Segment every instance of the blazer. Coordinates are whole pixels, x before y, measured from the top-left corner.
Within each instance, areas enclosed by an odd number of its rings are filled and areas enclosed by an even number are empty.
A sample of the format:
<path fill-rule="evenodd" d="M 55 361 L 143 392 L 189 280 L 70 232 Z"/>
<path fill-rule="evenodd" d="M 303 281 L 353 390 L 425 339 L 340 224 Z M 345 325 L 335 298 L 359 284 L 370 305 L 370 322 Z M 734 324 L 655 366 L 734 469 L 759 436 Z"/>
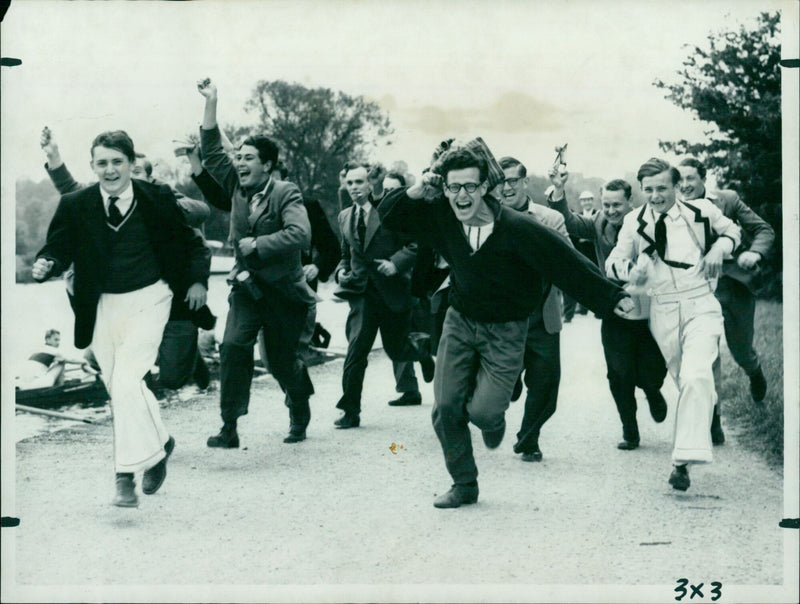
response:
<path fill-rule="evenodd" d="M 638 209 L 628 213 L 624 218 L 616 246 L 609 255 L 604 266 L 609 276 L 624 281 L 628 279 L 629 272 L 639 255 L 644 254 L 651 255 L 655 254 L 655 223 L 647 203 Z M 728 237 L 734 244 L 734 253 L 740 244 L 741 229 L 721 212 L 713 203 L 704 199 L 697 199 L 690 202 L 680 201 L 675 202 L 681 213 L 688 221 L 696 238 L 703 250 L 704 255 L 719 237 Z"/>
<path fill-rule="evenodd" d="M 45 279 L 60 275 L 70 264 L 74 264 L 74 286 L 73 309 L 75 313 L 75 347 L 84 349 L 91 343 L 96 317 L 96 309 L 107 267 L 104 261 L 110 241 L 99 183 L 62 196 L 48 230 L 46 243 L 36 256 L 54 261 L 53 267 Z M 163 278 L 171 288 L 175 298 L 183 299 L 190 285 L 197 283 L 207 286 L 209 272 L 206 249 L 200 236 L 187 225 L 169 187 L 132 179 L 134 198 L 141 213 Z"/>
<path fill-rule="evenodd" d="M 241 188 L 237 171 L 232 161 L 222 147 L 219 128 L 201 129 L 200 136 L 204 165 L 210 174 L 228 194 L 230 204 L 220 208 L 231 212 L 230 242 L 234 248 L 236 260 L 234 273 L 249 269 L 260 283 L 273 285 L 287 291 L 301 282 L 305 283 L 300 260 L 301 251 L 308 248 L 311 242 L 311 229 L 300 191 L 296 185 L 290 182 L 270 180 L 264 196 L 256 208 L 251 212 L 249 194 Z M 238 241 L 245 237 L 254 237 L 258 251 L 245 257 L 238 251 Z M 313 294 L 299 292 L 305 297 L 313 300 Z"/>
<path fill-rule="evenodd" d="M 412 300 L 410 290 L 412 270 L 416 260 L 416 244 L 399 233 L 383 228 L 377 207 L 373 206 L 367 220 L 364 247 L 357 241 L 356 232 L 357 205 L 354 204 L 340 212 L 338 221 L 342 237 L 341 260 L 335 272 L 341 287 L 336 291 L 337 296 L 345 298 L 363 294 L 366 290 L 368 282 L 372 283 L 386 305 L 394 312 L 405 312 L 411 308 Z M 376 259 L 389 259 L 398 269 L 397 275 L 386 277 L 377 271 Z"/>
<path fill-rule="evenodd" d="M 732 190 L 720 190 L 712 192 L 706 192 L 706 198 L 721 210 L 725 216 L 731 219 L 740 226 L 742 242 L 731 260 L 725 262 L 723 266 L 723 275 L 745 284 L 754 294 L 762 284 L 760 270 L 746 270 L 738 266 L 735 259 L 744 251 L 752 251 L 760 254 L 765 259 L 774 245 L 775 233 L 771 226 L 741 200 L 736 192 Z"/>
<path fill-rule="evenodd" d="M 562 295 L 559 289 L 551 285 L 550 290 L 543 303 L 541 313 L 546 333 L 552 334 L 560 332 L 562 328 Z M 538 204 L 529 202 L 528 213 L 534 217 L 540 223 L 558 232 L 572 245 L 566 228 L 564 219 L 559 212 Z"/>

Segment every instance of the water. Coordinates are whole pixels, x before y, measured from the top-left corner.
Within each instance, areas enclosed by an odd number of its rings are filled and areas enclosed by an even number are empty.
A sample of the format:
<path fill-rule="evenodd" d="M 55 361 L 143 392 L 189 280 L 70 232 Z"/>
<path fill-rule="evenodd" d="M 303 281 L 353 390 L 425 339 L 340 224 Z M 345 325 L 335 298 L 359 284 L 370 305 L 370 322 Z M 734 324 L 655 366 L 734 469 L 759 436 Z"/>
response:
<path fill-rule="evenodd" d="M 1 346 L 3 362 L 0 366 L 2 374 L 2 404 L 14 400 L 14 378 L 18 365 L 43 342 L 45 330 L 52 328 L 58 329 L 62 334 L 61 348 L 65 353 L 78 356 L 83 352 L 72 347 L 74 318 L 61 280 L 55 280 L 40 284 L 17 284 L 5 289 L 2 301 L 2 339 Z M 318 292 L 322 301 L 317 305 L 318 319 L 332 334 L 330 345 L 331 350 L 344 350 L 347 345 L 344 328 L 349 305 L 332 299 L 333 283 L 322 283 Z M 21 412 L 16 412 L 13 430 L 16 443 L 25 438 L 83 424 L 82 422 L 53 418 Z M 216 340 L 221 341 L 228 309 L 227 297 L 230 289 L 225 280 L 227 275 L 212 275 L 209 280 L 208 305 L 218 318 L 215 330 Z M 108 418 L 110 413 L 108 405 L 87 407 L 77 404 L 52 410 L 100 421 Z M 174 395 L 182 398 L 195 394 L 198 390 L 193 386 L 188 386 Z M 381 344 L 378 337 L 376 347 Z"/>

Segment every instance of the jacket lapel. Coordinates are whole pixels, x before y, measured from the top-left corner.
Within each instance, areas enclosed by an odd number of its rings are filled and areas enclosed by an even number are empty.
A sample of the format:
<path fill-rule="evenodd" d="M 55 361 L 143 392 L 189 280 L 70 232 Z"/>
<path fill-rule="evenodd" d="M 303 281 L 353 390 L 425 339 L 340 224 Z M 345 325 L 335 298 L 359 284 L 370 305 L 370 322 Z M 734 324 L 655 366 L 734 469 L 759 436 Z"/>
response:
<path fill-rule="evenodd" d="M 637 221 L 639 225 L 636 232 L 642 237 L 647 244 L 647 247 L 641 252 L 645 254 L 652 254 L 655 250 L 655 240 L 646 232 L 648 225 L 654 233 L 654 226 L 650 224 L 647 220 L 649 213 L 645 212 L 648 206 L 646 202 L 641 208 L 637 217 Z"/>
<path fill-rule="evenodd" d="M 104 257 L 107 253 L 109 228 L 106 223 L 106 216 L 100 191 L 100 184 L 95 184 L 90 187 L 82 201 L 81 215 L 85 218 L 85 227 L 89 233 L 90 237 L 94 242 L 97 248 L 98 255 Z"/>
<path fill-rule="evenodd" d="M 365 251 L 380 226 L 380 220 L 376 206 L 373 206 L 369 214 L 366 230 L 365 240 L 363 243 L 363 248 Z"/>
<path fill-rule="evenodd" d="M 263 196 L 254 210 L 249 214 L 248 219 L 250 229 L 253 229 L 258 220 L 269 207 L 270 197 L 274 188 L 274 179 L 270 179 Z"/>

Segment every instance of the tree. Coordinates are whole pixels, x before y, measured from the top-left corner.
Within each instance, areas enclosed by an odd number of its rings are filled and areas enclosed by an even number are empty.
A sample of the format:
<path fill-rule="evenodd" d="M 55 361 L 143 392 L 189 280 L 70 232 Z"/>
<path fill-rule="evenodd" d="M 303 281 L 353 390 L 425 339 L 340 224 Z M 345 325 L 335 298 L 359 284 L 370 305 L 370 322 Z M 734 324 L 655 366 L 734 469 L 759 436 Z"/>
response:
<path fill-rule="evenodd" d="M 309 89 L 299 84 L 282 81 L 259 81 L 254 89 L 252 97 L 246 104 L 246 111 L 258 111 L 259 127 L 275 140 L 281 148 L 281 158 L 288 168 L 291 180 L 297 184 L 303 192 L 317 198 L 327 210 L 336 211 L 338 182 L 338 174 L 345 162 L 351 160 L 363 160 L 368 156 L 368 148 L 390 143 L 389 138 L 393 133 L 389 118 L 375 102 L 325 88 Z"/>
<path fill-rule="evenodd" d="M 678 73 L 680 82 L 669 84 L 657 79 L 653 85 L 667 91 L 666 98 L 678 106 L 691 112 L 710 127 L 706 134 L 710 138 L 703 142 L 676 141 L 659 143 L 662 150 L 698 157 L 715 176 L 721 186 L 737 189 L 746 203 L 772 225 L 776 232 L 775 256 L 771 269 L 777 273 L 781 268 L 781 214 L 782 192 L 781 169 L 781 121 L 780 26 L 780 13 L 761 12 L 752 29 L 742 26 L 737 30 L 708 35 L 708 48 L 694 47 Z"/>

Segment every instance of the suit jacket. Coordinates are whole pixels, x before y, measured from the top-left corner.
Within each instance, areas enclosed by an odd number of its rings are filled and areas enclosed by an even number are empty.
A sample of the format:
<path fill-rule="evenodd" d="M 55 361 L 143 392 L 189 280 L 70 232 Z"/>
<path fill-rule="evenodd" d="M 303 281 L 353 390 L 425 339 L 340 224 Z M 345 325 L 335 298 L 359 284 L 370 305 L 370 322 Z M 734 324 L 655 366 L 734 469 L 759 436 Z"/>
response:
<path fill-rule="evenodd" d="M 75 313 L 75 347 L 85 349 L 91 342 L 96 316 L 96 309 L 107 267 L 104 260 L 107 256 L 110 240 L 99 184 L 62 196 L 48 230 L 46 243 L 37 256 L 55 262 L 47 278 L 59 275 L 74 262 L 74 288 L 73 309 Z M 164 280 L 169 284 L 175 298 L 183 299 L 190 285 L 197 282 L 206 287 L 209 273 L 206 250 L 202 238 L 187 225 L 169 187 L 132 179 L 132 186 L 138 209 L 142 214 L 149 237 Z"/>
<path fill-rule="evenodd" d="M 562 328 L 562 295 L 560 290 L 549 284 L 550 290 L 543 303 L 541 311 L 542 319 L 546 332 L 551 334 L 560 332 Z M 570 242 L 569 234 L 566 228 L 564 219 L 559 212 L 538 204 L 529 202 L 528 213 L 541 223 L 555 230 L 564 237 L 566 241 Z"/>
<path fill-rule="evenodd" d="M 232 161 L 222 147 L 219 128 L 207 130 L 201 128 L 200 135 L 204 164 L 209 173 L 222 187 L 230 197 L 231 226 L 229 239 L 235 251 L 236 260 L 235 273 L 248 268 L 259 282 L 284 290 L 293 298 L 299 293 L 302 297 L 314 299 L 308 287 L 302 288 L 305 283 L 300 260 L 301 251 L 309 247 L 311 240 L 311 228 L 301 194 L 296 184 L 270 179 L 264 196 L 253 212 L 250 208 L 250 196 L 241 188 L 237 171 Z M 238 241 L 245 237 L 255 237 L 257 251 L 245 257 L 238 250 Z"/>
<path fill-rule="evenodd" d="M 382 227 L 377 207 L 373 207 L 367 219 L 365 240 L 363 247 L 357 239 L 356 231 L 357 205 L 353 204 L 339 213 L 339 226 L 342 237 L 341 258 L 336 274 L 342 269 L 345 273 L 339 277 L 340 287 L 335 294 L 345 298 L 357 295 L 363 295 L 369 282 L 375 287 L 385 304 L 394 312 L 405 312 L 411 308 L 410 275 L 416 259 L 416 244 L 398 233 Z M 376 259 L 389 259 L 398 269 L 397 275 L 386 277 L 377 271 Z"/>
<path fill-rule="evenodd" d="M 712 192 L 706 192 L 706 198 L 721 210 L 725 216 L 731 219 L 740 226 L 742 242 L 731 260 L 726 262 L 723 266 L 723 275 L 741 282 L 754 291 L 760 286 L 759 271 L 742 269 L 735 261 L 739 254 L 744 251 L 751 251 L 759 253 L 765 259 L 774 245 L 775 233 L 771 226 L 741 200 L 736 192 L 732 190 L 720 190 Z"/>
<path fill-rule="evenodd" d="M 640 208 L 625 215 L 616 246 L 609 255 L 605 265 L 606 271 L 610 277 L 624 281 L 628 280 L 630 270 L 634 265 L 639 255 L 645 254 L 650 255 L 655 254 L 655 220 L 648 209 L 650 204 L 645 204 Z M 706 254 L 719 237 L 727 237 L 734 243 L 734 253 L 740 244 L 741 229 L 708 200 L 698 199 L 690 202 L 675 201 L 681 213 L 686 218 L 698 242 L 703 249 L 701 253 Z"/>
<path fill-rule="evenodd" d="M 304 198 L 304 203 L 308 216 L 311 228 L 311 244 L 309 249 L 304 251 L 301 259 L 303 265 L 313 263 L 319 268 L 318 281 L 327 281 L 339 262 L 341 247 L 336 235 L 330 225 L 320 202 L 314 199 Z"/>

